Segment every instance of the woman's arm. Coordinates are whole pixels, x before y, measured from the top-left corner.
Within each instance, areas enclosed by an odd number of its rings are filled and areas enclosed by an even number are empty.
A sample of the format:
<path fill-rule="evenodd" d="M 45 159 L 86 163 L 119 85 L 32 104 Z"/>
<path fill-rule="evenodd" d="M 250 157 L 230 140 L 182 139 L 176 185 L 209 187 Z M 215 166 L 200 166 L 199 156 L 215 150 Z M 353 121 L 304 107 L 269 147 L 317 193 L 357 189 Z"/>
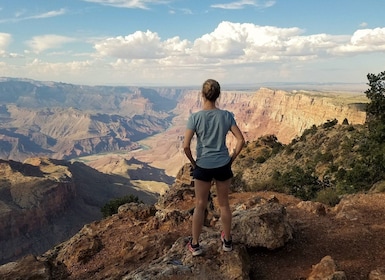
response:
<path fill-rule="evenodd" d="M 194 168 L 196 167 L 196 162 L 193 157 L 192 155 L 191 148 L 191 141 L 194 135 L 194 131 L 190 129 L 186 129 L 184 139 L 183 146 L 184 152 Z"/>
<path fill-rule="evenodd" d="M 231 162 L 235 162 L 234 161 L 241 151 L 244 146 L 245 142 L 244 137 L 242 133 L 237 125 L 233 125 L 230 129 L 236 139 L 236 146 L 231 155 Z"/>

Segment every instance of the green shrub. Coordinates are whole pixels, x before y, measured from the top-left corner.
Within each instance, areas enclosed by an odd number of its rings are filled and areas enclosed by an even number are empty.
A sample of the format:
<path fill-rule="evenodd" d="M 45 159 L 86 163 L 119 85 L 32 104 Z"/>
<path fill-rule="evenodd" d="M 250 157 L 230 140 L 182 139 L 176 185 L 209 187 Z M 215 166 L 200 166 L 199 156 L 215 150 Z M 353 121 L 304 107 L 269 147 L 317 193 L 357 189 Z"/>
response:
<path fill-rule="evenodd" d="M 264 156 L 260 156 L 258 157 L 254 160 L 258 163 L 263 163 L 267 160 L 266 159 Z"/>
<path fill-rule="evenodd" d="M 231 187 L 230 187 L 232 191 L 237 191 L 235 192 L 243 191 L 247 191 L 247 185 L 243 179 L 243 173 L 242 171 L 238 171 L 234 176 L 232 179 Z"/>
<path fill-rule="evenodd" d="M 347 131 L 351 132 L 355 130 L 354 126 L 353 125 L 349 125 L 347 128 Z"/>
<path fill-rule="evenodd" d="M 313 126 L 311 128 L 307 129 L 306 128 L 300 138 L 301 141 L 305 141 L 306 140 L 306 136 L 309 135 L 314 135 L 317 131 L 317 126 L 313 124 Z"/>
<path fill-rule="evenodd" d="M 317 194 L 315 200 L 322 203 L 327 205 L 334 206 L 338 204 L 340 200 L 340 198 L 335 189 L 333 188 L 328 188 L 320 190 Z"/>
<path fill-rule="evenodd" d="M 336 119 L 332 119 L 334 120 L 329 120 L 322 125 L 323 128 L 329 128 L 335 126 L 338 122 L 338 120 Z"/>
<path fill-rule="evenodd" d="M 105 218 L 112 215 L 117 213 L 120 206 L 127 203 L 134 202 L 139 203 L 143 203 L 141 200 L 140 202 L 138 196 L 128 195 L 126 196 L 114 199 L 111 200 L 102 207 L 101 210 L 102 213 L 104 218 Z"/>
<path fill-rule="evenodd" d="M 313 200 L 316 196 L 321 187 L 316 177 L 313 176 L 314 170 L 311 169 L 305 170 L 298 166 L 294 165 L 290 170 L 282 173 L 282 174 L 277 171 L 273 173 L 274 186 L 273 190 L 280 192 L 284 192 L 295 196 L 304 200 Z"/>
<path fill-rule="evenodd" d="M 302 153 L 298 152 L 297 152 L 294 157 L 296 161 L 297 160 L 298 160 L 302 157 Z"/>

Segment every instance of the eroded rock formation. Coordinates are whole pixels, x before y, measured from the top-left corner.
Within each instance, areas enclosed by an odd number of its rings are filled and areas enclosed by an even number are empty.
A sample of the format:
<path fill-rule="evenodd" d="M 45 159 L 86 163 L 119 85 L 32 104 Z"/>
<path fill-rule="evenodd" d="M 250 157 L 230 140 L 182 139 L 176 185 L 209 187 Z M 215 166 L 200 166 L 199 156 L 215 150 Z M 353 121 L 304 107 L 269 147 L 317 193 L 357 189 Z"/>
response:
<path fill-rule="evenodd" d="M 100 208 L 110 199 L 130 194 L 137 195 L 144 201 L 151 202 L 155 201 L 156 194 L 151 195 L 134 189 L 127 179 L 100 173 L 83 164 L 42 158 L 32 158 L 23 163 L 12 161 L 0 160 L 0 175 L 1 179 L 0 192 L 0 264 L 15 259 L 28 253 L 41 254 L 49 248 L 75 234 L 84 224 L 102 218 Z"/>

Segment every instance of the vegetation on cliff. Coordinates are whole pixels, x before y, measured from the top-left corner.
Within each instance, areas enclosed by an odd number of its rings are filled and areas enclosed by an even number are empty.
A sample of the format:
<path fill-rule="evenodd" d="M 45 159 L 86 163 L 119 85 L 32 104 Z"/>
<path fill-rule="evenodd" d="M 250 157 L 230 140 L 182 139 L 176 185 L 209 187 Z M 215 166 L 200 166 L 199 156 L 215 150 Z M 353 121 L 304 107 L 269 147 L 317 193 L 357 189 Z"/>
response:
<path fill-rule="evenodd" d="M 336 119 L 330 120 L 319 126 L 314 125 L 310 128 L 305 130 L 302 135 L 286 145 L 279 143 L 274 135 L 260 137 L 255 141 L 249 142 L 234 165 L 234 170 L 236 174 L 234 181 L 234 188 L 250 191 L 271 190 L 294 195 L 305 200 L 313 200 L 333 205 L 337 204 L 342 196 L 346 194 L 369 191 L 377 183 L 382 182 L 385 178 L 385 83 L 385 71 L 377 75 L 367 74 L 369 88 L 365 93 L 370 101 L 366 106 L 367 118 L 366 123 L 362 125 L 350 125 L 348 120 L 344 120 L 340 125 Z"/>
<path fill-rule="evenodd" d="M 101 210 L 102 213 L 104 218 L 105 218 L 114 214 L 118 213 L 118 208 L 122 205 L 133 202 L 138 203 L 143 203 L 143 201 L 140 201 L 138 196 L 131 195 L 127 195 L 122 197 L 114 199 L 111 200 L 102 207 Z"/>

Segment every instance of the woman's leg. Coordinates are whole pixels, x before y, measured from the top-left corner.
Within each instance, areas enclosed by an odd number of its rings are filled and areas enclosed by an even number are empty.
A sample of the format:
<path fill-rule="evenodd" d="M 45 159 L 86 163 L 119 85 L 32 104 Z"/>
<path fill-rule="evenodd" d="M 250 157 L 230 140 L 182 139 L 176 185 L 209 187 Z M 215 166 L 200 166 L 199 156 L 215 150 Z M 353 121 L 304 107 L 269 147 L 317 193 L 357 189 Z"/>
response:
<path fill-rule="evenodd" d="M 194 183 L 195 187 L 195 207 L 193 215 L 192 228 L 192 244 L 197 244 L 199 241 L 199 237 L 201 233 L 203 225 L 208 202 L 208 197 L 211 187 L 211 182 L 208 182 L 195 179 Z"/>
<path fill-rule="evenodd" d="M 231 210 L 229 204 L 229 191 L 232 179 L 229 179 L 225 181 L 216 181 L 217 195 L 218 202 L 220 209 L 220 213 L 222 225 L 226 240 L 230 240 L 231 238 L 231 231 L 232 215 Z"/>

